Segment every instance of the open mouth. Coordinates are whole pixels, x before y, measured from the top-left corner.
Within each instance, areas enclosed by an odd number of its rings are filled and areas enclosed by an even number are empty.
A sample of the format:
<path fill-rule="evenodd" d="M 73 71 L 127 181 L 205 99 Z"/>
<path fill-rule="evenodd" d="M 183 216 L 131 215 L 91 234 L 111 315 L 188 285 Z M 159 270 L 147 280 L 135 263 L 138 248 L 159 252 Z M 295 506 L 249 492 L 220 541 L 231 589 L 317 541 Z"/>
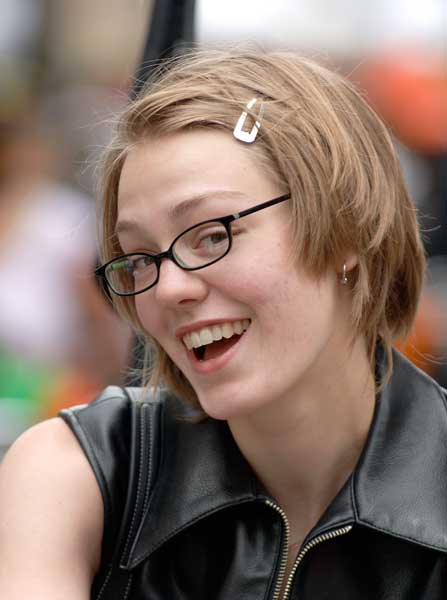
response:
<path fill-rule="evenodd" d="M 201 346 L 198 348 L 194 348 L 193 352 L 196 358 L 200 361 L 205 361 L 220 356 L 236 343 L 242 335 L 235 334 L 229 339 L 224 339 L 217 341 L 215 341 L 209 345 Z"/>
<path fill-rule="evenodd" d="M 241 337 L 250 326 L 250 320 L 246 319 L 241 321 L 227 322 L 203 328 L 201 330 L 189 333 L 183 337 L 183 341 L 189 351 L 193 352 L 196 359 L 201 362 L 216 358 L 220 356 L 237 343 Z"/>

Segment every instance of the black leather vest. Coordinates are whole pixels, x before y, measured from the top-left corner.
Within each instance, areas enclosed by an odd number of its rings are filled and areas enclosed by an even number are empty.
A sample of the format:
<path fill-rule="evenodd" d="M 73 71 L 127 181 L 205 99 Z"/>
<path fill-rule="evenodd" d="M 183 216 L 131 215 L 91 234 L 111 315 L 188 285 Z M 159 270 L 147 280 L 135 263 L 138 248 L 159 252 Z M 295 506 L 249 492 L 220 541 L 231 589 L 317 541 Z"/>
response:
<path fill-rule="evenodd" d="M 195 424 L 186 420 L 187 410 L 174 397 L 164 392 L 155 397 L 139 389 L 110 387 L 95 402 L 63 411 L 60 415 L 74 431 L 93 468 L 104 499 L 105 521 L 101 565 L 93 584 L 91 597 L 96 600 L 267 600 L 278 599 L 287 544 L 285 522 L 273 499 L 267 495 L 238 449 L 225 422 L 211 420 Z M 354 472 L 304 541 L 287 588 L 287 598 L 299 600 L 447 600 L 447 397 L 438 385 L 395 352 L 393 377 L 379 396 L 369 436 Z"/>

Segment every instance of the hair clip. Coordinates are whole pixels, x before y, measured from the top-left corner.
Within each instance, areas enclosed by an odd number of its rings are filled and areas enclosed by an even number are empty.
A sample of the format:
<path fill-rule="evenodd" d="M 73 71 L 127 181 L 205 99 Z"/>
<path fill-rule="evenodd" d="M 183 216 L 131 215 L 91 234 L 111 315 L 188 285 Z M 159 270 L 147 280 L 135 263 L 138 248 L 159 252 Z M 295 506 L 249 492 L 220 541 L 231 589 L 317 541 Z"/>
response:
<path fill-rule="evenodd" d="M 257 136 L 259 129 L 260 125 L 260 121 L 256 120 L 251 130 L 252 131 L 244 131 L 243 128 L 248 115 L 248 112 L 244 110 L 241 114 L 234 128 L 233 133 L 234 137 L 239 140 L 246 143 L 253 143 Z M 246 105 L 246 109 L 249 110 L 255 105 L 258 99 L 254 98 Z M 264 110 L 263 103 L 261 106 L 259 113 L 259 118 L 261 118 L 263 114 Z"/>

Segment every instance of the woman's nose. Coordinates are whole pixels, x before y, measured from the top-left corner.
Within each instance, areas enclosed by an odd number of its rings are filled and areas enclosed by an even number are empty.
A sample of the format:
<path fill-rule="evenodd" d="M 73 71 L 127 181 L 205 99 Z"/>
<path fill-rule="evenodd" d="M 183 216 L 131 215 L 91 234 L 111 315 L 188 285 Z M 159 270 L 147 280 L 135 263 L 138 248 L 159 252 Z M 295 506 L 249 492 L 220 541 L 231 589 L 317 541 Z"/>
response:
<path fill-rule="evenodd" d="M 155 298 L 162 304 L 174 306 L 184 303 L 201 301 L 205 298 L 208 292 L 208 287 L 204 279 L 199 271 L 188 271 L 181 268 L 168 258 L 161 261 L 160 269 L 159 280 L 155 287 Z"/>

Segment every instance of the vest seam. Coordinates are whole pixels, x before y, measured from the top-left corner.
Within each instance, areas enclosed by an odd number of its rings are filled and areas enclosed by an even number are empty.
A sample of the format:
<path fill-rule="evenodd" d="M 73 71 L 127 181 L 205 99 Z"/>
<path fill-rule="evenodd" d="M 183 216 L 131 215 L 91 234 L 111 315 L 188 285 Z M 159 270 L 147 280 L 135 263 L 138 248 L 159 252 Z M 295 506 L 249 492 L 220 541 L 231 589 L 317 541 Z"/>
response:
<path fill-rule="evenodd" d="M 123 600 L 127 600 L 130 590 L 133 578 L 133 573 L 130 573 L 129 576 L 124 595 Z"/>
<path fill-rule="evenodd" d="M 154 437 L 154 427 L 153 423 L 154 419 L 150 417 L 149 422 L 149 442 L 147 451 L 149 455 L 148 460 L 148 472 L 146 484 L 145 494 L 143 502 L 143 509 L 142 514 L 144 518 L 148 504 L 153 473 L 153 461 L 151 458 L 150 445 Z M 144 403 L 141 408 L 142 412 L 145 413 L 144 409 L 150 405 Z"/>
<path fill-rule="evenodd" d="M 138 479 L 137 486 L 137 490 L 136 497 L 134 505 L 132 517 L 126 541 L 121 557 L 125 556 L 127 553 L 134 528 L 134 525 L 136 520 L 136 516 L 139 504 L 139 500 L 141 493 L 142 481 L 142 477 L 144 458 L 143 446 L 144 436 L 144 411 L 141 411 L 140 413 L 139 426 L 140 439 L 139 454 Z"/>
<path fill-rule="evenodd" d="M 107 586 L 108 582 L 109 581 L 114 568 L 114 563 L 112 562 L 113 563 L 109 563 L 109 569 L 106 577 L 95 600 L 100 600 Z"/>
<path fill-rule="evenodd" d="M 355 520 L 355 522 L 359 522 L 359 518 L 357 504 L 357 500 L 355 490 L 355 481 L 357 477 L 357 471 L 355 471 L 352 476 L 350 482 L 350 491 L 351 501 L 353 509 Z"/>

